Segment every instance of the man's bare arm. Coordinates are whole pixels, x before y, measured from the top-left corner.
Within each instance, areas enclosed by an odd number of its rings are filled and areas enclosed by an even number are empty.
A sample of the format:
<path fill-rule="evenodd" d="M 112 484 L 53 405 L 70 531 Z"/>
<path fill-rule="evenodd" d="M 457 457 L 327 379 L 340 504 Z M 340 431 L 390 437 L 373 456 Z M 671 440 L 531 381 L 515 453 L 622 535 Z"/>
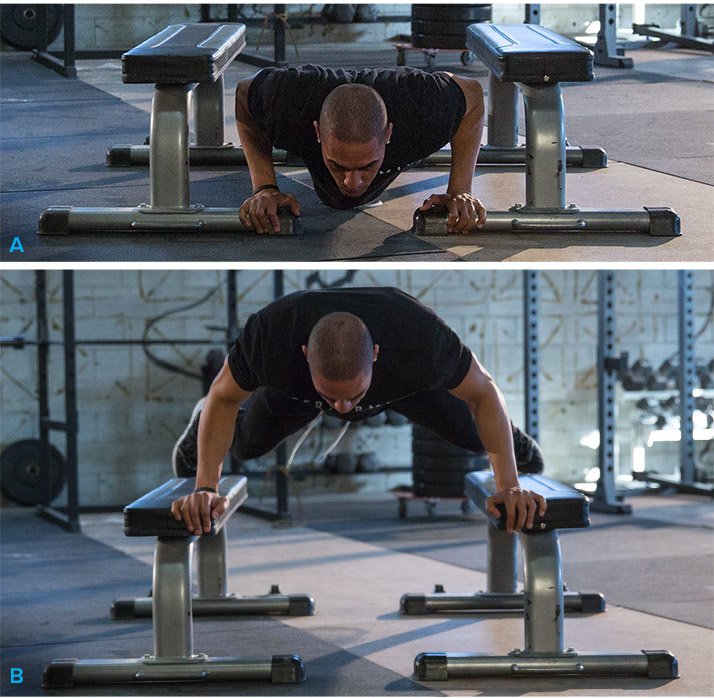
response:
<path fill-rule="evenodd" d="M 498 517 L 497 503 L 505 503 L 507 516 L 507 528 L 509 532 L 521 530 L 524 525 L 528 528 L 532 526 L 536 512 L 544 515 L 546 508 L 546 503 L 543 497 L 520 488 L 514 451 L 511 424 L 504 398 L 493 379 L 473 355 L 468 373 L 460 384 L 450 391 L 454 396 L 466 402 L 474 418 L 481 441 L 488 454 L 494 474 L 497 491 L 489 500 L 488 511 Z"/>
<path fill-rule="evenodd" d="M 246 199 L 240 209 L 239 215 L 242 222 L 253 227 L 257 233 L 280 232 L 280 224 L 277 212 L 280 207 L 289 206 L 294 216 L 300 216 L 300 208 L 296 198 L 292 195 L 280 192 L 278 188 L 272 153 L 272 144 L 266 134 L 257 123 L 250 112 L 248 104 L 248 92 L 255 76 L 239 81 L 236 91 L 235 110 L 237 127 L 241 144 L 245 155 L 251 178 L 253 194 Z M 266 189 L 257 191 L 260 187 L 268 185 Z"/>
<path fill-rule="evenodd" d="M 198 454 L 196 484 L 196 489 L 207 487 L 217 491 L 224 460 L 232 444 L 239 407 L 251 395 L 236 383 L 226 360 L 210 389 L 200 416 L 198 432 Z M 220 495 L 205 491 L 194 493 L 176 500 L 172 503 L 171 512 L 177 520 L 183 519 L 189 531 L 197 535 L 211 530 L 211 519 L 224 512 L 228 501 Z"/>
<path fill-rule="evenodd" d="M 472 187 L 475 165 L 477 160 L 483 133 L 484 119 L 484 110 L 483 91 L 479 82 L 472 78 L 466 78 L 449 73 L 445 73 L 459 86 L 463 93 L 466 102 L 465 113 L 459 126 L 451 141 L 451 166 L 448 186 L 446 195 L 433 195 L 426 200 L 420 209 L 425 210 L 434 205 L 444 206 L 448 211 L 447 230 L 456 233 L 467 233 L 475 227 L 480 228 L 486 222 L 486 210 L 481 201 L 472 195 Z"/>

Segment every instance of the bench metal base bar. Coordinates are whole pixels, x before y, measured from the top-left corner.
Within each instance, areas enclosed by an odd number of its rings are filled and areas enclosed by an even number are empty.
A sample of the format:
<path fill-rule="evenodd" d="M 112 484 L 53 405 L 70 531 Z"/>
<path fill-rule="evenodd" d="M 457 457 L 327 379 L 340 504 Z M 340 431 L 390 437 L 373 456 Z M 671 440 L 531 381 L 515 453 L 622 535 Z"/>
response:
<path fill-rule="evenodd" d="M 157 661 L 150 656 L 139 659 L 55 660 L 46 666 L 43 675 L 43 688 L 67 688 L 82 684 L 127 683 L 182 681 L 270 681 L 274 683 L 299 683 L 305 680 L 303 661 L 295 655 L 280 655 L 264 658 L 209 657 L 199 655 L 194 657 L 176 659 L 172 661 Z"/>
<path fill-rule="evenodd" d="M 212 208 L 196 206 L 181 211 L 177 210 L 162 211 L 147 206 L 127 207 L 51 207 L 42 212 L 37 229 L 40 235 L 64 235 L 76 233 L 123 232 L 174 233 L 189 232 L 198 233 L 254 233 L 253 229 L 243 224 L 238 217 L 239 208 Z M 302 232 L 301 219 L 281 213 L 279 217 L 281 224 L 280 235 L 296 235 Z"/>
<path fill-rule="evenodd" d="M 209 146 L 190 145 L 189 150 L 189 165 L 194 166 L 225 167 L 247 167 L 244 151 L 241 147 L 228 143 Z M 524 166 L 526 161 L 526 146 L 507 147 L 503 146 L 481 145 L 476 165 L 517 166 Z M 129 145 L 119 144 L 111 147 L 107 153 L 106 162 L 107 167 L 149 167 L 149 145 Z M 592 147 L 566 146 L 566 162 L 568 167 L 591 169 L 607 168 L 607 154 L 602 148 Z M 416 163 L 413 168 L 446 167 L 451 166 L 451 152 L 447 150 L 437 152 Z M 273 164 L 277 166 L 299 166 L 301 162 L 283 150 L 273 149 Z"/>
<path fill-rule="evenodd" d="M 487 612 L 522 612 L 524 608 L 524 593 L 505 593 L 479 592 L 471 595 L 462 595 L 441 593 L 425 594 L 404 594 L 400 601 L 400 612 L 406 615 L 421 615 L 462 611 Z M 564 609 L 566 613 L 582 613 L 587 614 L 605 612 L 605 601 L 603 595 L 596 593 L 564 592 Z"/>
<path fill-rule="evenodd" d="M 664 208 L 622 209 L 618 210 L 582 209 L 567 209 L 541 212 L 515 207 L 507 211 L 489 211 L 487 221 L 482 229 L 475 231 L 475 235 L 494 232 L 519 233 L 642 233 L 654 236 L 672 237 L 681 235 L 679 216 L 672 209 Z M 431 236 L 447 236 L 447 218 L 443 211 L 432 209 L 425 212 L 418 212 L 415 216 L 413 231 L 416 235 Z"/>
<path fill-rule="evenodd" d="M 308 595 L 298 594 L 294 595 L 268 594 L 269 595 L 248 596 L 194 597 L 192 599 L 192 616 L 201 616 L 260 615 L 282 615 L 297 616 L 312 615 L 314 611 L 314 600 Z M 152 616 L 152 597 L 147 597 L 119 599 L 112 606 L 112 619 L 121 620 L 137 618 L 148 618 Z"/>
<path fill-rule="evenodd" d="M 651 679 L 667 679 L 678 678 L 677 659 L 667 651 L 643 651 L 639 654 L 614 653 L 610 654 L 569 652 L 549 655 L 528 655 L 517 650 L 506 656 L 490 656 L 478 654 L 446 653 L 422 653 L 415 658 L 414 671 L 417 679 L 429 681 L 476 678 L 487 676 L 503 676 L 511 678 L 541 676 L 641 675 Z"/>

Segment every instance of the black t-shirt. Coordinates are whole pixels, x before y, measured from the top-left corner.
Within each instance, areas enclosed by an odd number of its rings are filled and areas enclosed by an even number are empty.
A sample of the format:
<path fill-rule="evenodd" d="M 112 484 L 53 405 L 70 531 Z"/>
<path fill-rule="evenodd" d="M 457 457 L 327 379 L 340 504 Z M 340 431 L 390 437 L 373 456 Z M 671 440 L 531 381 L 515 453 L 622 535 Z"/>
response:
<path fill-rule="evenodd" d="M 250 113 L 275 147 L 284 149 L 302 159 L 315 181 L 334 189 L 336 207 L 345 208 L 370 200 L 374 192 L 379 192 L 404 169 L 437 151 L 450 141 L 458 129 L 466 109 L 466 100 L 460 87 L 445 73 L 429 73 L 413 68 L 346 70 L 307 65 L 293 68 L 267 68 L 255 75 L 249 89 L 248 106 Z M 313 123 L 318 120 L 324 100 L 335 87 L 349 83 L 360 83 L 373 87 L 384 100 L 393 130 L 380 171 L 370 186 L 368 194 L 355 201 L 346 201 L 341 207 L 339 191 L 323 161 L 320 145 L 317 141 Z"/>
<path fill-rule="evenodd" d="M 263 385 L 285 392 L 286 398 L 327 411 L 332 411 L 314 388 L 302 346 L 307 344 L 311 330 L 319 319 L 332 312 L 342 311 L 357 315 L 368 327 L 374 343 L 379 345 L 379 355 L 373 366 L 372 382 L 365 396 L 357 407 L 343 418 L 359 418 L 384 408 L 389 403 L 426 390 L 455 388 L 465 377 L 471 362 L 471 353 L 448 326 L 431 310 L 397 288 L 379 287 L 369 288 L 332 289 L 296 292 L 277 300 L 249 317 L 241 334 L 228 356 L 228 365 L 239 387 L 250 392 Z"/>

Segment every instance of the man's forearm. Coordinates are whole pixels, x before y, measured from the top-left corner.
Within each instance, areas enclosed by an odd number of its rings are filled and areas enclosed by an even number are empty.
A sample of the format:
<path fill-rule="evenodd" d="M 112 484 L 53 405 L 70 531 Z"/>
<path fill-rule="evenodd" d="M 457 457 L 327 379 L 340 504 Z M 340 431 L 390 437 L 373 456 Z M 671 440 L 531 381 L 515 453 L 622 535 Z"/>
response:
<path fill-rule="evenodd" d="M 198 437 L 198 457 L 196 483 L 196 487 L 210 487 L 217 490 L 224 460 L 229 450 L 233 440 L 238 413 L 239 403 L 209 394 L 199 422 Z"/>
<path fill-rule="evenodd" d="M 253 191 L 264 184 L 277 184 L 276 176 L 273 159 L 272 145 L 267 137 L 255 127 L 238 122 L 238 131 L 241 144 L 243 149 L 250 174 Z"/>
<path fill-rule="evenodd" d="M 501 490 L 511 487 L 518 486 L 518 479 L 514 451 L 511 425 L 504 399 L 496 385 L 493 382 L 476 404 L 473 402 L 469 404 L 482 443 L 489 456 L 494 474 L 497 490 Z"/>
<path fill-rule="evenodd" d="M 484 110 L 483 93 L 479 83 L 474 79 L 467 79 L 452 75 L 464 94 L 466 102 L 466 111 L 457 131 L 451 139 L 452 161 L 448 189 L 449 194 L 471 193 L 474 171 L 482 138 L 484 123 Z"/>

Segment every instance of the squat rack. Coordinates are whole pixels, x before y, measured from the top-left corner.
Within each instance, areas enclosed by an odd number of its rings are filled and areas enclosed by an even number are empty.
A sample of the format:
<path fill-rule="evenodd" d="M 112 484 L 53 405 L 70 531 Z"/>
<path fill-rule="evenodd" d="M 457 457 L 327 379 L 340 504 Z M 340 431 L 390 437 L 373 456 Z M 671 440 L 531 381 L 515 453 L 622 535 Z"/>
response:
<path fill-rule="evenodd" d="M 23 337 L 2 338 L 1 345 L 21 349 L 27 346 L 37 345 L 37 376 L 40 454 L 39 479 L 47 485 L 42 495 L 42 502 L 37 509 L 38 515 L 71 532 L 80 532 L 79 518 L 80 510 L 78 484 L 78 432 L 76 350 L 78 346 L 119 345 L 216 345 L 218 341 L 207 339 L 77 339 L 75 329 L 74 271 L 62 270 L 63 340 L 50 340 L 47 307 L 47 276 L 45 270 L 36 270 L 35 275 L 35 291 L 37 327 L 36 341 L 27 340 Z M 65 434 L 65 468 L 67 491 L 67 506 L 60 508 L 52 506 L 50 469 L 50 434 L 53 430 Z M 50 414 L 48 365 L 50 348 L 56 344 L 63 347 L 64 398 L 64 420 L 53 419 Z M 225 340 L 228 347 L 232 344 L 237 333 L 236 271 L 227 271 L 227 297 L 228 321 Z"/>

